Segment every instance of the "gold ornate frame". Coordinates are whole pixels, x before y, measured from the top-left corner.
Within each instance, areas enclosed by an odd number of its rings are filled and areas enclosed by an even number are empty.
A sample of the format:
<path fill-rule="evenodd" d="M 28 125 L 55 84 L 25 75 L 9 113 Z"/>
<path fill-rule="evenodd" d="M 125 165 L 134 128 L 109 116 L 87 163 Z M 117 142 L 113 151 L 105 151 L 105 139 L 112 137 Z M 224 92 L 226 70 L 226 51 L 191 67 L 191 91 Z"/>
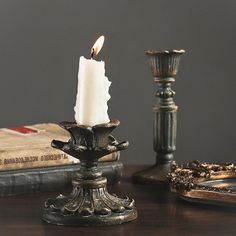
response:
<path fill-rule="evenodd" d="M 212 204 L 236 206 L 236 167 L 234 164 L 230 163 L 223 164 L 201 163 L 198 161 L 195 161 L 179 166 L 175 162 L 172 166 L 172 172 L 168 174 L 168 178 L 170 182 L 171 191 L 176 193 L 182 198 L 189 201 L 198 202 Z"/>

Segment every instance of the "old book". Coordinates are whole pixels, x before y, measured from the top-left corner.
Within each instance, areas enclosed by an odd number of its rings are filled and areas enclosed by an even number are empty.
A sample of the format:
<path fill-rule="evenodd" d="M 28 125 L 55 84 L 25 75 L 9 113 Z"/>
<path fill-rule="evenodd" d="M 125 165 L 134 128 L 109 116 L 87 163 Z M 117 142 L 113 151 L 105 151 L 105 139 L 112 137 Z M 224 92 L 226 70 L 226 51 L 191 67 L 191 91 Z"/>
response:
<path fill-rule="evenodd" d="M 72 165 L 68 165 L 52 167 L 38 168 L 22 170 L 18 170 L 4 171 L 0 172 L 0 196 L 10 196 L 24 194 L 29 194 L 41 192 L 54 191 L 63 191 L 63 189 L 69 186 L 72 186 L 71 182 L 77 172 L 79 168 L 79 164 Z M 100 162 L 98 165 L 99 169 L 103 172 L 103 176 L 107 177 L 108 181 L 108 184 L 113 184 L 118 182 L 122 174 L 123 165 L 119 160 L 114 162 Z"/>
<path fill-rule="evenodd" d="M 68 133 L 56 124 L 52 123 L 46 123 L 44 124 L 39 124 L 28 126 L 19 127 L 11 128 L 4 128 L 0 129 L 0 171 L 7 170 L 32 168 L 41 167 L 53 166 L 78 163 L 80 161 L 75 158 L 70 156 L 59 150 L 51 147 L 51 140 L 56 139 L 63 141 L 68 141 L 70 137 Z M 103 157 L 99 161 L 117 161 L 119 158 L 120 152 L 116 152 Z"/>

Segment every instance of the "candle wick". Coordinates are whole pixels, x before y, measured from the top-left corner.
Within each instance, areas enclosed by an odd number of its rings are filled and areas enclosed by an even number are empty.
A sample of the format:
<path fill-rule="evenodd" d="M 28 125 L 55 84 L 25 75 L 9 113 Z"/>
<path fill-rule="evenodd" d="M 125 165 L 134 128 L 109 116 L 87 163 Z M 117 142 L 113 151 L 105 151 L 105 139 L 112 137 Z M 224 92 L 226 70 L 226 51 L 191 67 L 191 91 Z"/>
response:
<path fill-rule="evenodd" d="M 92 48 L 91 57 L 91 59 L 93 59 L 95 50 L 93 49 L 95 48 Z"/>

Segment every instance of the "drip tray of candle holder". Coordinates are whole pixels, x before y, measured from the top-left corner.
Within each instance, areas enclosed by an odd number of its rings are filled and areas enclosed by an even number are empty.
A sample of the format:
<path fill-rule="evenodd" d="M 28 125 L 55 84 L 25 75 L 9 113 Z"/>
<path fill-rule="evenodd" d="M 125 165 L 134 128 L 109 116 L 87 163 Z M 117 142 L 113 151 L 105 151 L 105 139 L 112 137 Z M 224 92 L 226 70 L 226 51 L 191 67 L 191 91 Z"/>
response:
<path fill-rule="evenodd" d="M 168 178 L 170 182 L 171 191 L 178 194 L 178 196 L 185 200 L 190 202 L 199 203 L 219 205 L 225 206 L 236 207 L 236 166 L 231 163 L 222 164 L 202 163 L 198 161 L 195 161 L 179 166 L 176 164 L 172 164 L 172 172 L 168 174 Z"/>
<path fill-rule="evenodd" d="M 134 200 L 127 197 L 123 199 L 118 197 L 114 194 L 109 194 L 106 187 L 107 182 L 106 178 L 102 177 L 102 173 L 98 170 L 97 165 L 98 159 L 107 154 L 117 151 L 126 149 L 128 145 L 127 140 L 119 144 L 114 137 L 109 134 L 119 125 L 119 120 L 114 120 L 108 123 L 91 127 L 78 125 L 72 122 L 63 122 L 59 125 L 71 134 L 71 138 L 68 142 L 64 142 L 56 140 L 52 140 L 52 146 L 70 155 L 80 159 L 80 170 L 77 175 L 77 177 L 73 182 L 73 192 L 68 196 L 60 195 L 54 199 L 49 199 L 45 202 L 42 219 L 48 223 L 60 225 L 76 225 L 80 226 L 99 225 L 111 225 L 120 224 L 134 220 L 137 218 L 137 212 L 134 206 Z"/>

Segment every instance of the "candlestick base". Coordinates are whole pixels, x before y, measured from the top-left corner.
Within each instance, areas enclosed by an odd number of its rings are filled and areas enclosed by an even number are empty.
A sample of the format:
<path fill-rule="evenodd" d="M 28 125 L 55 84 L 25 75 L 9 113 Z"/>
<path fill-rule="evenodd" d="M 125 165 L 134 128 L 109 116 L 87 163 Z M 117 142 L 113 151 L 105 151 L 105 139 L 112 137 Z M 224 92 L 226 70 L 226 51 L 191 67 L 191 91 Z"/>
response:
<path fill-rule="evenodd" d="M 137 219 L 137 212 L 134 206 L 134 200 L 127 197 L 123 199 L 108 193 L 106 186 L 107 182 L 106 178 L 102 177 L 102 172 L 99 171 L 97 167 L 98 159 L 107 154 L 127 148 L 129 142 L 118 143 L 110 133 L 120 122 L 116 120 L 109 123 L 90 127 L 84 126 L 80 126 L 74 123 L 65 122 L 60 125 L 69 132 L 71 136 L 70 142 L 53 141 L 52 146 L 61 150 L 68 154 L 80 159 L 80 169 L 74 181 L 73 179 L 73 192 L 68 196 L 60 195 L 56 198 L 47 200 L 43 209 L 42 219 L 48 223 L 59 225 L 76 225 L 80 226 L 99 225 L 111 225 L 120 224 Z"/>
<path fill-rule="evenodd" d="M 171 163 L 167 163 L 163 164 L 157 164 L 140 171 L 133 174 L 132 179 L 134 183 L 149 184 L 168 184 L 167 174 L 170 172 L 171 168 Z"/>
<path fill-rule="evenodd" d="M 106 187 L 106 178 L 101 178 L 101 179 L 91 182 L 85 180 L 79 181 L 74 181 L 74 188 L 71 195 L 67 197 L 60 194 L 56 199 L 48 199 L 45 204 L 43 215 L 43 220 L 49 223 L 60 225 L 78 225 L 82 226 L 97 225 L 111 225 L 120 224 L 131 221 L 137 218 L 137 212 L 134 206 L 134 200 L 128 198 L 122 199 L 108 193 Z"/>

